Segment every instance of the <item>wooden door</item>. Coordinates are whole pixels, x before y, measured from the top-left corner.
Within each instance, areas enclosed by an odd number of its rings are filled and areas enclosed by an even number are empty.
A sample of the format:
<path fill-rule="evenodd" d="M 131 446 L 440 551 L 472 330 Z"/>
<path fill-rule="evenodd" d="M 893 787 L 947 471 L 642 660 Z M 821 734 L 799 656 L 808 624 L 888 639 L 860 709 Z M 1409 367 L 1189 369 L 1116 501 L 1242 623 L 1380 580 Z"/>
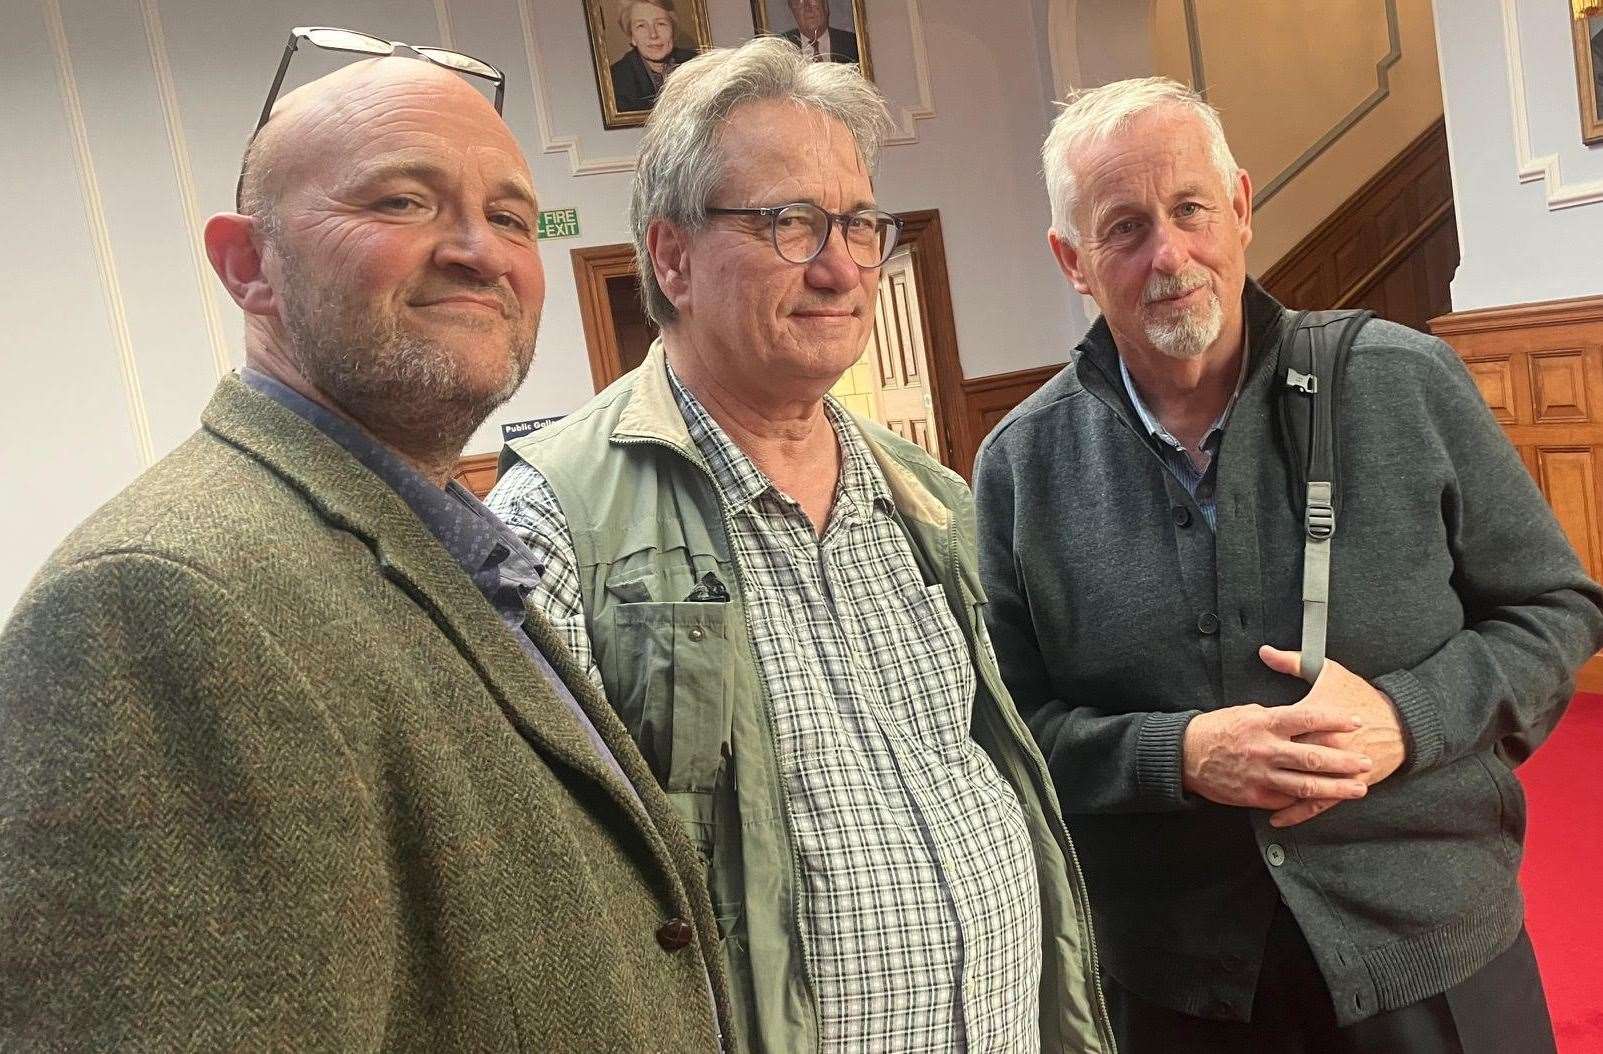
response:
<path fill-rule="evenodd" d="M 1589 574 L 1595 580 L 1603 580 L 1603 298 L 1586 298 L 1459 313 L 1432 320 L 1432 328 L 1459 352 L 1496 417 L 1539 486 Z M 1603 658 L 1602 654 L 1588 663 L 1579 676 L 1581 690 L 1603 693 Z"/>
<path fill-rule="evenodd" d="M 874 330 L 865 354 L 872 368 L 869 373 L 875 419 L 905 439 L 916 444 L 938 459 L 942 457 L 913 263 L 912 252 L 900 252 L 881 269 Z"/>

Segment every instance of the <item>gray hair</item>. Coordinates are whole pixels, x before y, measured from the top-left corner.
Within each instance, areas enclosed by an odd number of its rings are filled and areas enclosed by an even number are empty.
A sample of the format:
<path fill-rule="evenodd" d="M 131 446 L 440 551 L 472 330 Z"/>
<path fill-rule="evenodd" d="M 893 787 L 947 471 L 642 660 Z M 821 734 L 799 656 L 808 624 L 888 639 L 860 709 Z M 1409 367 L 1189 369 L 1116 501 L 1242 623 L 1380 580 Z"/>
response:
<path fill-rule="evenodd" d="M 658 8 L 668 14 L 673 21 L 677 23 L 674 0 L 621 0 L 617 14 L 617 24 L 627 38 L 630 34 L 629 19 L 634 7 L 642 4 Z"/>
<path fill-rule="evenodd" d="M 692 232 L 706 223 L 706 205 L 722 183 L 721 131 L 733 110 L 749 102 L 784 99 L 840 121 L 852 136 L 865 167 L 873 171 L 881 143 L 893 125 L 883 96 L 853 65 L 808 61 L 791 42 L 772 36 L 755 38 L 736 48 L 711 49 L 675 70 L 668 78 L 646 122 L 640 145 L 629 216 L 646 313 L 659 328 L 677 320 L 677 311 L 657 283 L 645 234 L 652 221 L 663 219 Z"/>
<path fill-rule="evenodd" d="M 1240 170 L 1225 139 L 1218 111 L 1193 89 L 1167 77 L 1125 79 L 1090 89 L 1070 91 L 1054 121 L 1042 149 L 1043 169 L 1051 207 L 1053 229 L 1071 244 L 1077 244 L 1080 236 L 1072 220 L 1077 194 L 1071 160 L 1074 154 L 1127 128 L 1138 117 L 1163 107 L 1176 107 L 1195 115 L 1203 124 L 1209 136 L 1209 153 L 1228 194 Z"/>

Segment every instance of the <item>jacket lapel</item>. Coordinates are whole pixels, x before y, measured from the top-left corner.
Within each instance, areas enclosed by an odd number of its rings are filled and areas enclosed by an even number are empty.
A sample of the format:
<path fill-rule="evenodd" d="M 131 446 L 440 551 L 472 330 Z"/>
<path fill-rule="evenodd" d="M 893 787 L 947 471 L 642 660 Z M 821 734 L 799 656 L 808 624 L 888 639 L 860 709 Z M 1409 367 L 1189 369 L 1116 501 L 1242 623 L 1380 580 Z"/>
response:
<path fill-rule="evenodd" d="M 401 498 L 346 451 L 298 415 L 231 376 L 222 381 L 203 415 L 204 428 L 271 468 L 331 524 L 362 539 L 375 555 L 376 571 L 406 593 L 458 649 L 519 733 L 536 749 L 603 786 L 615 801 L 638 820 L 650 824 L 630 788 L 623 786 L 601 758 L 574 715 L 523 651 L 478 589 Z M 534 638 L 558 669 L 550 634 Z M 620 750 L 616 739 L 602 733 L 616 754 Z M 639 775 L 626 765 L 623 770 L 638 781 Z"/>

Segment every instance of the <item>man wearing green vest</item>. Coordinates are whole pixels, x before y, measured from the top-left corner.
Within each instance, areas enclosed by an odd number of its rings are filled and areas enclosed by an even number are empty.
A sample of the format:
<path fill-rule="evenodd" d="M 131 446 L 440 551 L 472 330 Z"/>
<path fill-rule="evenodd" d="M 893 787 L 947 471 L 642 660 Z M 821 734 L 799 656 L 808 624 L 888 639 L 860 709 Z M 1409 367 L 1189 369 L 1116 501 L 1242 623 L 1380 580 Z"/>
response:
<path fill-rule="evenodd" d="M 734 1047 L 754 1051 L 1112 1051 L 1082 879 L 1043 763 L 1002 684 L 982 624 L 971 496 L 960 480 L 917 447 L 843 410 L 826 392 L 861 355 L 871 332 L 879 270 L 894 248 L 900 221 L 876 207 L 869 172 L 890 121 L 882 96 L 852 66 L 808 62 L 784 40 L 767 38 L 697 57 L 670 76 L 645 128 L 630 213 L 648 311 L 663 333 L 642 365 L 567 419 L 509 447 L 491 505 L 523 534 L 544 565 L 533 600 L 543 608 L 599 683 L 682 815 L 705 861 L 734 994 Z"/>
<path fill-rule="evenodd" d="M 531 363 L 544 292 L 530 170 L 495 107 L 456 71 L 501 74 L 473 57 L 425 48 L 439 66 L 396 56 L 351 64 L 268 105 L 245 162 L 238 211 L 211 218 L 205 244 L 221 281 L 245 313 L 245 370 L 222 379 L 195 434 L 77 529 L 35 579 L 0 638 L 0 1050 L 203 1050 L 717 1052 L 727 1024 L 725 988 L 703 869 L 671 806 L 616 717 L 523 595 L 538 570 L 532 553 L 449 476 L 468 435 L 519 386 Z M 282 63 L 298 45 L 386 53 L 390 42 L 338 29 L 296 30 Z"/>

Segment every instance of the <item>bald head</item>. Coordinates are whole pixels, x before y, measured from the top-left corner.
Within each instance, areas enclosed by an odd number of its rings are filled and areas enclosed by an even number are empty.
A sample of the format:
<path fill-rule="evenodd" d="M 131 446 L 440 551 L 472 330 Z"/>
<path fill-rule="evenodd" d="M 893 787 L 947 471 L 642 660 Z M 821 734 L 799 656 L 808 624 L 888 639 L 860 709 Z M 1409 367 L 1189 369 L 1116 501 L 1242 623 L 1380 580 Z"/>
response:
<path fill-rule="evenodd" d="M 214 215 L 206 227 L 207 251 L 215 270 L 246 315 L 246 364 L 348 416 L 443 482 L 467 438 L 489 412 L 516 391 L 531 362 L 545 285 L 536 236 L 537 206 L 527 162 L 491 103 L 462 77 L 420 60 L 388 57 L 351 64 L 281 98 L 250 149 L 242 180 L 242 212 Z"/>
<path fill-rule="evenodd" d="M 326 156 L 333 144 L 349 144 L 352 139 L 378 135 L 417 108 L 448 108 L 471 124 L 479 125 L 488 142 L 508 147 L 522 160 L 514 139 L 490 101 L 465 78 L 431 63 L 400 55 L 355 62 L 279 97 L 269 118 L 248 146 L 242 166 L 239 194 L 239 211 L 262 218 L 272 230 L 275 206 L 287 188 L 296 184 L 307 160 Z"/>

